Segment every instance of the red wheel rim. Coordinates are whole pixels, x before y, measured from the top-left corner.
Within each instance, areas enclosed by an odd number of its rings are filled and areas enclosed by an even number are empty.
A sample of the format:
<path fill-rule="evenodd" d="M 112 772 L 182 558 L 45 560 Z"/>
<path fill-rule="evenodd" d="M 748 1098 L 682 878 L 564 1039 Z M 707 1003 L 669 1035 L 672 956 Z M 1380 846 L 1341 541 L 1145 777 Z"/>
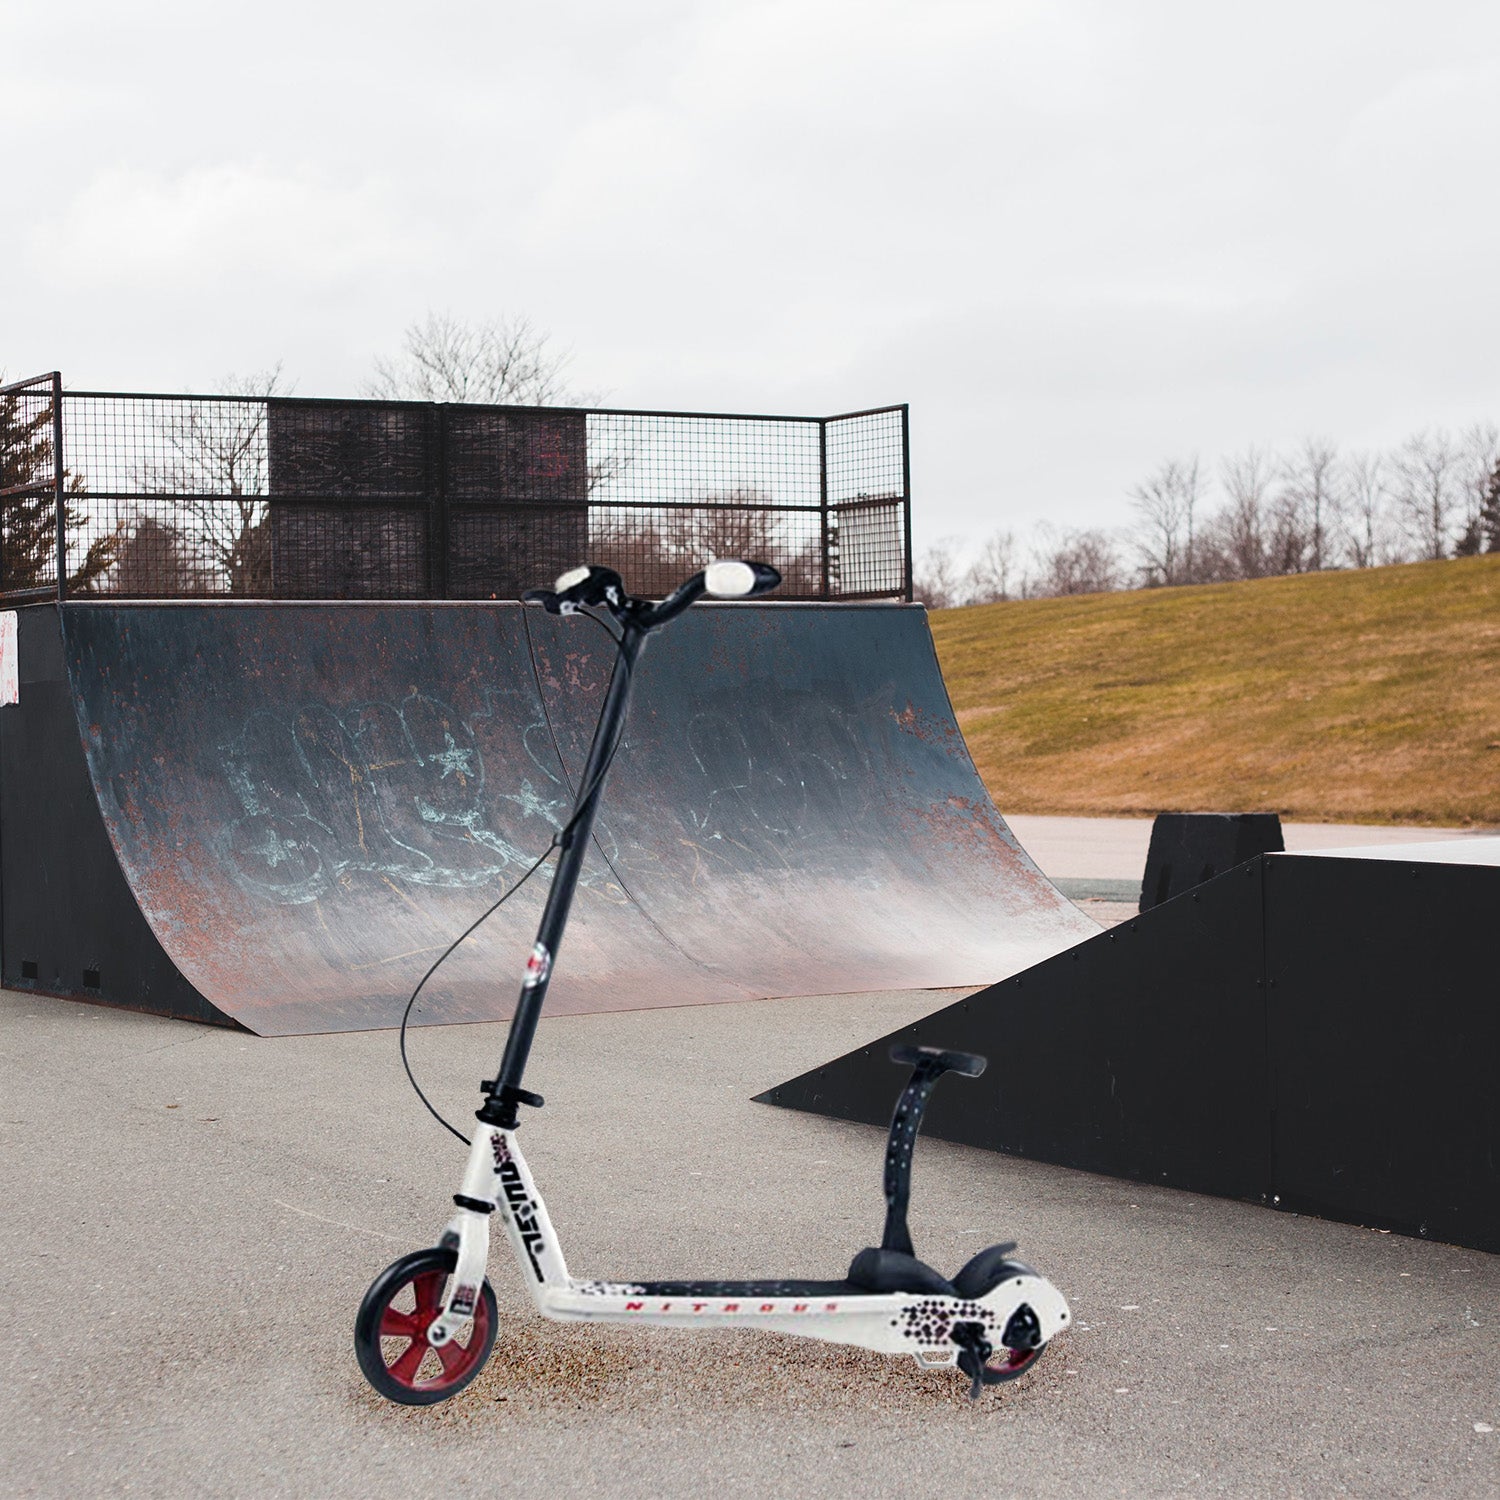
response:
<path fill-rule="evenodd" d="M 480 1297 L 467 1331 L 442 1346 L 432 1346 L 425 1331 L 440 1312 L 448 1272 L 437 1270 L 418 1274 L 395 1291 L 382 1314 L 379 1330 L 381 1352 L 388 1374 L 400 1384 L 414 1391 L 432 1392 L 459 1383 L 473 1373 L 480 1364 L 490 1336 L 490 1313 L 486 1297 Z M 415 1303 L 411 1310 L 400 1310 L 393 1304 L 410 1288 Z"/>
<path fill-rule="evenodd" d="M 1000 1351 L 1004 1358 L 990 1360 L 986 1367 L 990 1373 L 1001 1375 L 1007 1378 L 1013 1378 L 1023 1372 L 1038 1358 L 1040 1352 L 1039 1348 L 1021 1349 L 1013 1349 L 1006 1347 Z"/>

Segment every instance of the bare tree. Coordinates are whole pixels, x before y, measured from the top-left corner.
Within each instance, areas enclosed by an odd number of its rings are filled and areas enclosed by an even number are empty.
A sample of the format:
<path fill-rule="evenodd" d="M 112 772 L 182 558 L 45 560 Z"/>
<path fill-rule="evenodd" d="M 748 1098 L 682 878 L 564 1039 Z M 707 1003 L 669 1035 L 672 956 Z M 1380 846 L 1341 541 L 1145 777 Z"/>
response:
<path fill-rule="evenodd" d="M 665 593 L 681 581 L 681 577 L 719 558 L 743 558 L 771 562 L 782 574 L 784 591 L 790 595 L 818 595 L 822 587 L 821 537 L 797 534 L 766 492 L 746 485 L 706 494 L 700 504 L 646 512 L 631 507 L 593 506 L 590 510 L 589 559 L 623 574 L 633 589 L 648 595 Z"/>
<path fill-rule="evenodd" d="M 406 327 L 401 354 L 392 359 L 376 359 L 374 373 L 363 388 L 366 395 L 376 399 L 534 406 L 569 404 L 598 404 L 592 397 L 569 390 L 563 375 L 571 356 L 549 349 L 549 336 L 522 316 L 467 323 L 449 314 L 429 311 L 424 320 Z"/>
<path fill-rule="evenodd" d="M 1308 540 L 1300 505 L 1295 497 L 1283 489 L 1274 498 L 1270 510 L 1266 535 L 1266 573 L 1271 576 L 1292 574 L 1306 571 L 1308 566 Z"/>
<path fill-rule="evenodd" d="M 1037 573 L 1029 582 L 1028 594 L 1032 597 L 1050 597 L 1112 591 L 1120 586 L 1123 571 L 1114 541 L 1104 530 L 1088 529 L 1058 533 L 1044 524 L 1038 531 L 1036 549 Z"/>
<path fill-rule="evenodd" d="M 1296 564 L 1282 571 L 1320 571 L 1332 562 L 1331 532 L 1336 526 L 1342 500 L 1341 477 L 1335 444 L 1312 437 L 1305 439 L 1283 467 L 1282 511 L 1281 528 L 1286 538 L 1282 546 L 1284 562 L 1294 556 Z"/>
<path fill-rule="evenodd" d="M 1187 460 L 1168 460 L 1130 493 L 1131 502 L 1140 518 L 1133 537 L 1146 586 L 1173 585 L 1195 581 L 1197 574 L 1196 513 L 1202 497 L 1202 483 L 1197 455 Z"/>
<path fill-rule="evenodd" d="M 1462 502 L 1458 449 L 1447 432 L 1441 429 L 1417 434 L 1408 439 L 1392 458 L 1393 496 L 1402 525 L 1424 559 L 1435 560 L 1447 557 Z"/>
<path fill-rule="evenodd" d="M 447 313 L 429 312 L 423 320 L 406 327 L 401 354 L 392 359 L 376 359 L 373 375 L 361 388 L 372 399 L 533 406 L 597 406 L 603 403 L 603 393 L 571 389 L 563 376 L 572 355 L 550 349 L 550 336 L 521 316 L 468 323 Z M 618 432 L 600 444 L 590 439 L 586 481 L 590 497 L 607 491 L 631 466 L 635 453 Z"/>
<path fill-rule="evenodd" d="M 931 610 L 953 607 L 963 602 L 962 576 L 957 558 L 960 539 L 952 536 L 940 539 L 925 550 L 914 571 L 913 597 Z"/>
<path fill-rule="evenodd" d="M 1220 462 L 1220 477 L 1227 501 L 1205 530 L 1203 550 L 1215 566 L 1203 570 L 1218 578 L 1241 579 L 1261 577 L 1268 571 L 1267 540 L 1268 509 L 1275 461 L 1262 449 L 1251 447 Z"/>
<path fill-rule="evenodd" d="M 976 559 L 967 572 L 964 585 L 965 596 L 970 603 L 989 603 L 1011 599 L 1018 582 L 1017 544 L 1014 532 L 1006 530 L 994 532 L 982 545 Z"/>
<path fill-rule="evenodd" d="M 1350 454 L 1344 459 L 1342 487 L 1346 501 L 1340 526 L 1345 558 L 1354 568 L 1369 568 L 1393 561 L 1397 553 L 1388 514 L 1389 465 L 1380 453 L 1362 451 Z"/>
<path fill-rule="evenodd" d="M 225 591 L 234 596 L 266 596 L 272 588 L 267 496 L 269 472 L 266 398 L 289 394 L 280 367 L 246 376 L 228 376 L 221 385 L 229 401 L 195 401 L 170 407 L 160 430 L 164 457 L 146 466 L 139 476 L 141 489 L 171 498 L 173 521 L 160 529 L 161 537 L 170 533 L 187 552 L 204 591 Z"/>

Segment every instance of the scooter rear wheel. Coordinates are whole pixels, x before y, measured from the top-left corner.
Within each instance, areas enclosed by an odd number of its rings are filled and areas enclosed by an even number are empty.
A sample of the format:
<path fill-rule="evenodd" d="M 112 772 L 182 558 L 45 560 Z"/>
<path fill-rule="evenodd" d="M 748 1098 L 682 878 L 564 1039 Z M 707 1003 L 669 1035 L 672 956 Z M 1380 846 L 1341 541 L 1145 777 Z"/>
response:
<path fill-rule="evenodd" d="M 429 1344 L 425 1330 L 441 1311 L 447 1282 L 458 1261 L 454 1248 L 433 1248 L 410 1253 L 392 1264 L 376 1278 L 366 1293 L 356 1319 L 354 1342 L 359 1367 L 375 1390 L 393 1402 L 410 1405 L 431 1405 L 456 1395 L 476 1378 L 493 1349 L 498 1323 L 497 1303 L 489 1280 L 484 1280 L 469 1327 L 443 1346 Z"/>
<path fill-rule="evenodd" d="M 985 1365 L 983 1379 L 985 1385 L 997 1384 L 1016 1379 L 1032 1367 L 1048 1346 L 1044 1343 L 1028 1349 L 998 1348 Z"/>

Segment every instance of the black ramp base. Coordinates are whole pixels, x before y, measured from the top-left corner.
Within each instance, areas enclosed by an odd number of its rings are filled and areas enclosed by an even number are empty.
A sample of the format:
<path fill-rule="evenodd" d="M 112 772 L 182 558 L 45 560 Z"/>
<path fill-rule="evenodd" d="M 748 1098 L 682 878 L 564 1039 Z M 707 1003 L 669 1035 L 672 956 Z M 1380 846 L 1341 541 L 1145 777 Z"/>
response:
<path fill-rule="evenodd" d="M 935 1094 L 923 1129 L 940 1138 L 1118 1176 L 1235 1197 L 1258 1199 L 1268 1191 L 1269 1100 L 1266 1089 L 1264 1009 L 1260 984 L 1262 866 L 1258 861 L 954 1005 L 759 1096 L 762 1101 L 882 1126 L 887 1122 L 902 1078 L 887 1053 L 899 1041 L 979 1052 L 990 1064 L 979 1079 L 948 1080 Z"/>
<path fill-rule="evenodd" d="M 1264 853 L 1283 851 L 1285 846 L 1278 813 L 1160 813 L 1154 820 L 1142 882 L 1139 910 L 1146 911 Z"/>
<path fill-rule="evenodd" d="M 0 955 L 0 981 L 8 986 L 230 1026 L 235 1022 L 188 983 L 145 923 L 117 859 L 91 789 L 54 607 L 18 611 L 20 692 L 25 711 L 7 706 L 0 741 Z"/>
<path fill-rule="evenodd" d="M 1033 968 L 758 1096 L 762 1101 L 873 1124 L 885 1124 L 901 1078 L 886 1056 L 895 1040 L 984 1052 L 991 1066 L 979 1080 L 949 1085 L 934 1098 L 927 1129 L 942 1138 L 1097 1172 L 1242 1199 L 1500 1252 L 1500 995 L 1493 950 L 1494 915 L 1500 911 L 1500 839 L 1456 841 L 1418 858 L 1265 855 Z"/>
<path fill-rule="evenodd" d="M 1500 1252 L 1500 968 L 1496 962 L 1495 934 L 1500 915 L 1500 867 L 1387 859 L 1285 857 L 1267 860 L 1267 945 L 1272 1073 L 1276 1089 L 1273 1171 L 1281 1206 Z M 1455 857 L 1476 852 L 1466 839 L 1453 848 Z"/>

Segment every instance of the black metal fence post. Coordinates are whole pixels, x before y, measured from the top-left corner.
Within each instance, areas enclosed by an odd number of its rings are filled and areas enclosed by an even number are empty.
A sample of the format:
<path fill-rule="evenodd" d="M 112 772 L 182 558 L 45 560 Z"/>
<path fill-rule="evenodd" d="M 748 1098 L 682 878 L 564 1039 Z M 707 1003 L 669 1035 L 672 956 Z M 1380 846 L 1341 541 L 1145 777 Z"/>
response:
<path fill-rule="evenodd" d="M 819 475 L 820 499 L 821 587 L 821 598 L 826 599 L 832 598 L 832 588 L 830 546 L 830 525 L 827 436 L 827 418 L 819 420 Z"/>
<path fill-rule="evenodd" d="M 430 597 L 441 600 L 450 598 L 450 546 L 448 421 L 446 404 L 434 403 L 431 409 L 431 435 L 434 446 L 432 469 L 433 490 L 430 495 L 428 576 Z"/>
<path fill-rule="evenodd" d="M 904 598 L 907 603 L 913 602 L 914 577 L 913 567 L 911 504 L 911 478 L 909 416 L 909 404 L 903 402 L 900 406 L 904 537 Z"/>
<path fill-rule="evenodd" d="M 67 596 L 67 562 L 64 451 L 64 429 L 62 403 L 62 378 L 59 370 L 51 373 L 52 391 L 52 445 L 56 540 L 57 597 L 61 600 Z"/>

